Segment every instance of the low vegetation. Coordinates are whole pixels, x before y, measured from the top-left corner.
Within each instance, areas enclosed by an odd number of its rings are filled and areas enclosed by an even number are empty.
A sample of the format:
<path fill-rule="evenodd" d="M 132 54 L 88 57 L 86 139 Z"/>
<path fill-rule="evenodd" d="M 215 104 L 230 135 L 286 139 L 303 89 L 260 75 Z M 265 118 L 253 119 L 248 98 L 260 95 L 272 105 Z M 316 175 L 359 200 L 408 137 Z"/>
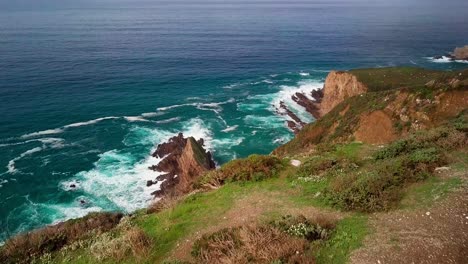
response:
<path fill-rule="evenodd" d="M 45 254 L 49 254 L 75 242 L 88 238 L 93 237 L 97 235 L 108 231 L 115 227 L 123 216 L 123 214 L 117 213 L 92 213 L 83 218 L 68 221 L 31 232 L 19 235 L 7 241 L 0 251 L 0 263 L 29 263 L 36 258 L 39 258 Z"/>
<path fill-rule="evenodd" d="M 200 180 L 196 185 L 198 187 L 218 187 L 228 182 L 245 181 L 257 181 L 273 177 L 283 168 L 284 162 L 280 159 L 274 156 L 256 155 L 252 155 L 247 158 L 234 160 L 227 163 L 217 170 L 208 172 L 206 175 L 202 176 Z"/>
<path fill-rule="evenodd" d="M 273 155 L 254 155 L 226 163 L 221 168 L 204 174 L 194 186 L 194 192 L 186 196 L 168 197 L 148 210 L 142 210 L 130 215 L 108 213 L 96 214 L 14 237 L 0 248 L 0 263 L 179 263 L 346 263 L 352 251 L 360 247 L 366 236 L 373 231 L 368 224 L 368 213 L 398 209 L 411 209 L 421 206 L 429 206 L 462 184 L 462 180 L 454 176 L 448 178 L 440 177 L 435 169 L 442 166 L 451 166 L 454 170 L 465 171 L 468 163 L 466 148 L 468 141 L 468 111 L 436 128 L 409 133 L 404 126 L 401 130 L 408 132 L 406 136 L 384 146 L 370 145 L 353 141 L 353 132 L 362 113 L 385 109 L 394 98 L 393 89 L 400 86 L 421 87 L 426 81 L 435 80 L 434 84 L 452 78 L 454 73 L 444 73 L 411 68 L 402 68 L 398 70 L 360 70 L 352 71 L 363 82 L 373 87 L 370 93 L 348 99 L 315 124 L 309 125 L 291 142 L 283 146 Z M 289 164 L 290 159 L 300 159 L 301 165 L 296 167 Z M 180 252 L 181 248 L 188 252 Z"/>

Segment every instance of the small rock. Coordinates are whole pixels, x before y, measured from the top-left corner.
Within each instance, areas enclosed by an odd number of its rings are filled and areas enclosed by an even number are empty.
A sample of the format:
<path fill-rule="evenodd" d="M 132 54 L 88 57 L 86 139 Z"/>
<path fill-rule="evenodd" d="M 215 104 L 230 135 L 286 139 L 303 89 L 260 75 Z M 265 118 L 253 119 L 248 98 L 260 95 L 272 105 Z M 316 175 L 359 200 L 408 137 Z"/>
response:
<path fill-rule="evenodd" d="M 291 166 L 292 165 L 296 167 L 300 166 L 301 165 L 301 161 L 297 160 L 291 160 L 290 164 L 291 162 Z"/>
<path fill-rule="evenodd" d="M 441 173 L 439 172 L 446 171 L 450 170 L 450 167 L 438 167 L 434 169 L 436 170 L 434 171 Z"/>
<path fill-rule="evenodd" d="M 149 187 L 154 184 L 154 182 L 150 180 L 148 180 L 146 184 L 147 187 Z"/>
<path fill-rule="evenodd" d="M 430 212 L 426 212 L 426 215 L 429 216 L 430 214 Z"/>
<path fill-rule="evenodd" d="M 75 184 L 70 184 L 70 186 L 69 187 L 73 189 L 77 187 L 76 186 Z"/>

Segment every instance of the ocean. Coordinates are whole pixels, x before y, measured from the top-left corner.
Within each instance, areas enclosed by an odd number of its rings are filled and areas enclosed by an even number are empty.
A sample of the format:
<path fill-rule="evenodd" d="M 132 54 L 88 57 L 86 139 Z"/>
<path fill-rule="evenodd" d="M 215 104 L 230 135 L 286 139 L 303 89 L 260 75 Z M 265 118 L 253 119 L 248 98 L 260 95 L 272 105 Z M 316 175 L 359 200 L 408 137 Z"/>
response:
<path fill-rule="evenodd" d="M 298 91 L 308 91 L 321 88 L 328 72 L 333 69 L 341 70 L 366 67 L 411 66 L 439 69 L 459 69 L 468 67 L 466 63 L 430 59 L 435 55 L 441 55 L 468 43 L 468 1 L 459 0 L 449 1 L 363 1 L 164 1 L 124 0 L 78 1 L 28 0 L 0 1 L 0 241 L 15 234 L 96 211 L 117 211 L 130 212 L 146 206 L 152 199 L 151 194 L 158 186 L 146 187 L 146 180 L 155 178 L 157 174 L 147 168 L 159 161 L 150 156 L 156 145 L 181 132 L 185 135 L 204 139 L 218 165 L 255 153 L 266 154 L 294 136 L 284 123 L 289 117 L 278 115 L 276 109 L 283 100 L 301 119 L 313 122 L 313 118 L 291 100 L 291 95 Z"/>

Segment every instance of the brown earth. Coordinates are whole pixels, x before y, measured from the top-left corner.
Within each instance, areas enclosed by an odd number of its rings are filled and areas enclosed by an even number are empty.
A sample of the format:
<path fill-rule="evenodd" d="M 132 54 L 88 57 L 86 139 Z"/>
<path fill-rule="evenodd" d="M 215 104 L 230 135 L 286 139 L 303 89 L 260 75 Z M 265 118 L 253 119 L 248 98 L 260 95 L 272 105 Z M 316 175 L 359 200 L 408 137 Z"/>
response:
<path fill-rule="evenodd" d="M 427 208 L 421 208 L 414 210 L 399 210 L 387 213 L 378 213 L 371 216 L 369 220 L 374 233 L 365 240 L 363 247 L 353 253 L 350 259 L 350 263 L 360 264 L 375 263 L 388 264 L 413 263 L 442 264 L 467 263 L 468 245 L 468 172 L 464 171 L 454 176 L 462 178 L 463 182 L 461 187 L 444 199 Z M 433 197 L 434 201 L 439 197 Z"/>
<path fill-rule="evenodd" d="M 397 137 L 392 120 L 384 111 L 375 111 L 371 113 L 361 116 L 358 128 L 357 129 L 354 134 L 355 140 L 364 142 L 372 144 L 381 144 L 389 142 L 395 140 Z"/>
<path fill-rule="evenodd" d="M 225 228 L 229 228 L 241 226 L 253 225 L 261 221 L 263 217 L 269 213 L 278 213 L 282 215 L 303 215 L 309 219 L 313 220 L 319 218 L 331 219 L 331 221 L 337 221 L 346 216 L 346 214 L 317 208 L 313 207 L 295 208 L 289 205 L 288 199 L 285 199 L 285 193 L 281 192 L 262 191 L 252 193 L 243 197 L 236 201 L 233 207 L 223 215 L 220 215 L 218 224 L 206 227 L 194 233 L 193 235 L 178 242 L 170 255 L 169 259 L 176 259 L 182 261 L 194 261 L 190 253 L 194 242 L 200 238 L 205 234 L 210 234 Z"/>

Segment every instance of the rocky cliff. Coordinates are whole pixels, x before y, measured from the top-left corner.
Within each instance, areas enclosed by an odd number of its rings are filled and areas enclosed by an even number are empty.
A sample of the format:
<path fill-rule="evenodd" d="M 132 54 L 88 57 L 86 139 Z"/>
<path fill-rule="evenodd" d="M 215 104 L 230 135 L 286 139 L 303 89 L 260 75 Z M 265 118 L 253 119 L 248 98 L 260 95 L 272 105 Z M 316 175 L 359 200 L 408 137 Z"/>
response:
<path fill-rule="evenodd" d="M 165 173 L 157 177 L 156 181 L 163 181 L 161 185 L 161 189 L 153 193 L 157 198 L 167 194 L 172 195 L 184 194 L 190 191 L 192 183 L 201 175 L 207 171 L 215 168 L 215 164 L 212 158 L 211 153 L 206 151 L 203 147 L 204 143 L 202 138 L 198 142 L 192 137 L 184 138 L 182 133 L 172 138 L 168 141 L 159 145 L 152 156 L 162 159 L 160 163 L 151 167 L 150 169 Z M 156 182 L 149 181 L 147 185 L 151 185 Z"/>
<path fill-rule="evenodd" d="M 358 141 L 370 144 L 385 144 L 417 130 L 427 129 L 437 126 L 461 113 L 468 105 L 468 69 L 456 72 L 438 72 L 415 68 L 385 68 L 383 69 L 365 69 L 356 74 L 352 73 L 333 72 L 328 76 L 324 89 L 324 95 L 320 108 L 324 116 L 314 123 L 306 125 L 296 136 L 293 140 L 275 150 L 273 153 L 282 156 L 310 150 L 322 143 L 341 143 L 353 141 Z M 381 86 L 380 80 L 393 84 L 386 86 Z M 397 78 L 403 71 L 408 78 Z M 367 81 L 365 76 L 372 76 Z"/>
<path fill-rule="evenodd" d="M 320 105 L 320 112 L 321 116 L 322 116 L 329 112 L 337 105 L 346 99 L 353 96 L 365 93 L 368 89 L 364 84 L 359 81 L 356 76 L 347 72 L 337 71 L 331 71 L 327 76 L 323 90 L 323 97 L 322 101 Z"/>

